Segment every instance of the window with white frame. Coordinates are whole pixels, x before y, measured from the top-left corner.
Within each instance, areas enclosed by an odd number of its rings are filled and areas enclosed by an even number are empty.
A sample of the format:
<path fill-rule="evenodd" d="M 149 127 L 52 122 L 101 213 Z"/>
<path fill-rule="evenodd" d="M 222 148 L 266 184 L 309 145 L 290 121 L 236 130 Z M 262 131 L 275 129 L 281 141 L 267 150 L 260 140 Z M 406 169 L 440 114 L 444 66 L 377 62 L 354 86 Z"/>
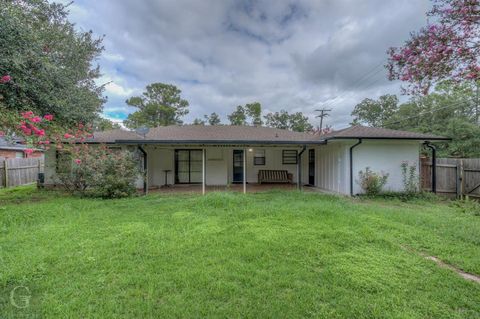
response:
<path fill-rule="evenodd" d="M 264 165 L 266 164 L 265 151 L 264 149 L 255 149 L 254 153 L 254 157 L 253 159 L 254 165 Z"/>
<path fill-rule="evenodd" d="M 297 150 L 283 150 L 282 153 L 282 164 L 286 165 L 291 164 L 297 164 L 298 152 Z"/>

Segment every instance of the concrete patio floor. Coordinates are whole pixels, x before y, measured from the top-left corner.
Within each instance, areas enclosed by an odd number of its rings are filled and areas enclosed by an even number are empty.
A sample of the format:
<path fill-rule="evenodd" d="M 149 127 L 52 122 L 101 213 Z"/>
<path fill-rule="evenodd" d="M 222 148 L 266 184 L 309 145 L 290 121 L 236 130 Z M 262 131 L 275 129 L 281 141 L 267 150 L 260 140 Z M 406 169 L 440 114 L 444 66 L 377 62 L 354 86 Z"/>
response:
<path fill-rule="evenodd" d="M 158 188 L 153 188 L 149 189 L 148 193 L 202 193 L 202 184 L 176 184 L 165 187 L 165 186 Z M 264 192 L 272 190 L 297 190 L 297 184 L 255 184 L 251 183 L 246 185 L 247 192 L 251 193 Z M 206 193 L 210 192 L 227 191 L 239 192 L 243 192 L 243 184 L 232 184 L 228 186 L 206 186 Z M 306 190 L 310 191 L 314 190 L 318 191 L 318 189 L 314 187 L 307 186 L 303 186 L 303 190 Z"/>

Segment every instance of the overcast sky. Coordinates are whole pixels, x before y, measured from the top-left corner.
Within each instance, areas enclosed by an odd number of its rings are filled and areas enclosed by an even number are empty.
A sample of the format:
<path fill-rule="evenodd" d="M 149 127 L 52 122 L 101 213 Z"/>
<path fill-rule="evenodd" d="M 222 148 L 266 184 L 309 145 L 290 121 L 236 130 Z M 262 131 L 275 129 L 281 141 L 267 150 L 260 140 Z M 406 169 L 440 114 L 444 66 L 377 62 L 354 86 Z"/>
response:
<path fill-rule="evenodd" d="M 111 82 L 104 93 L 109 97 L 103 112 L 108 119 L 122 120 L 133 110 L 124 103 L 127 97 L 140 93 L 147 84 L 154 82 L 173 83 L 182 90 L 182 96 L 190 102 L 190 113 L 185 119 L 186 123 L 213 111 L 219 113 L 224 122 L 236 105 L 257 101 L 261 103 L 265 113 L 285 109 L 291 112 L 301 111 L 310 117 L 312 124 L 316 124 L 314 109 L 327 106 L 333 109 L 327 123 L 338 129 L 348 125 L 353 107 L 364 98 L 399 92 L 400 83 L 388 81 L 384 67 L 387 47 L 399 45 L 408 38 L 410 32 L 426 24 L 425 14 L 431 3 L 427 0 L 360 0 L 247 1 L 207 0 L 176 1 L 148 0 L 76 0 L 69 8 L 71 21 L 77 24 L 77 28 L 86 31 L 91 29 L 96 35 L 104 35 L 105 50 L 99 62 L 104 75 L 99 83 Z"/>

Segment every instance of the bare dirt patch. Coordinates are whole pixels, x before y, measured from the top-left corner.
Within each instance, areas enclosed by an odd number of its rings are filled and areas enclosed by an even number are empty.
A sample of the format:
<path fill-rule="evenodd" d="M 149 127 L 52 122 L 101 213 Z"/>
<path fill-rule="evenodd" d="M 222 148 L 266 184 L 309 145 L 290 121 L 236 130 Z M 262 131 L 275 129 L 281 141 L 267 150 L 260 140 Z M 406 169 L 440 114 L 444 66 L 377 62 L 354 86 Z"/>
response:
<path fill-rule="evenodd" d="M 467 280 L 470 280 L 476 282 L 480 284 L 480 277 L 476 275 L 468 273 L 465 272 L 451 265 L 445 263 L 436 257 L 432 256 L 427 256 L 423 254 L 422 255 L 423 257 L 429 260 L 431 260 L 435 262 L 438 266 L 451 270 L 455 272 L 462 277 Z"/>

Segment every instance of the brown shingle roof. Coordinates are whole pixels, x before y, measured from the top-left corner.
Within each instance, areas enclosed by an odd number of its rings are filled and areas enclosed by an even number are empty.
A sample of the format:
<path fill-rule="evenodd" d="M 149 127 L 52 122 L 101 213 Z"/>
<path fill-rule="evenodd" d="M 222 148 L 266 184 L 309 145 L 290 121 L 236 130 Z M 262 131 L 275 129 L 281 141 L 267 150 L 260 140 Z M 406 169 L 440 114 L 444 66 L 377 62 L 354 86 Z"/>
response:
<path fill-rule="evenodd" d="M 318 136 L 310 134 L 295 132 L 279 129 L 263 127 L 237 126 L 229 126 L 225 125 L 213 126 L 189 125 L 174 125 L 162 127 L 152 128 L 145 136 L 145 137 L 134 132 L 119 129 L 108 131 L 95 133 L 93 138 L 88 142 L 111 143 L 117 141 L 143 141 L 174 142 L 211 142 L 278 142 L 282 143 L 295 142 L 304 142 L 318 140 Z"/>
<path fill-rule="evenodd" d="M 315 139 L 314 135 L 305 133 L 295 132 L 287 130 L 265 127 L 243 126 L 229 126 L 225 125 L 211 126 L 188 125 L 182 126 L 170 126 L 153 128 L 146 136 L 146 139 L 158 140 L 157 139 L 176 141 L 192 140 L 193 141 L 266 141 L 270 142 L 283 141 L 289 142 L 308 141 Z"/>
<path fill-rule="evenodd" d="M 141 139 L 142 137 L 136 133 L 131 131 L 129 131 L 122 129 L 114 129 L 112 130 L 95 132 L 93 135 L 93 138 L 88 139 L 89 142 L 102 143 L 112 143 L 118 140 L 128 140 Z"/>
<path fill-rule="evenodd" d="M 280 129 L 264 127 L 219 125 L 220 126 L 182 125 L 184 126 L 173 125 L 162 127 L 152 128 L 145 136 L 145 137 L 134 132 L 119 129 L 95 133 L 93 138 L 89 139 L 89 142 L 104 143 L 124 142 L 163 143 L 272 143 L 296 144 L 324 143 L 328 140 L 333 139 L 380 138 L 383 139 L 406 139 L 433 140 L 446 139 L 442 137 L 419 133 L 367 127 L 359 126 L 355 126 L 340 130 L 321 136 L 312 134 L 295 132 Z"/>

